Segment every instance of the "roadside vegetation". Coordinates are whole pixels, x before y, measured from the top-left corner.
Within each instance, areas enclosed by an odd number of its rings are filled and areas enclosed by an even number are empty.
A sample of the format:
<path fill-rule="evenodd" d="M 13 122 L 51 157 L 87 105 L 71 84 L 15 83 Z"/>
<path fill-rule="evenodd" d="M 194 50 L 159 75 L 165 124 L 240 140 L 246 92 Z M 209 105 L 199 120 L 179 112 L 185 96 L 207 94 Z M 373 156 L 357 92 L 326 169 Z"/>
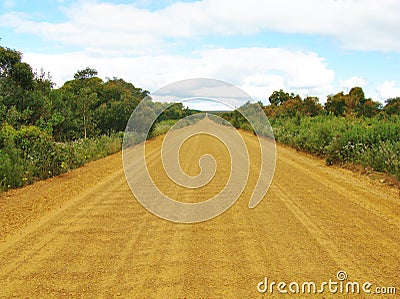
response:
<path fill-rule="evenodd" d="M 151 137 L 154 137 L 162 135 L 167 133 L 170 129 L 175 130 L 191 125 L 204 118 L 205 114 L 199 113 L 200 111 L 191 110 L 190 109 L 191 113 L 198 113 L 196 114 L 192 114 L 186 115 L 192 117 L 188 118 L 183 118 L 186 117 L 186 116 L 182 116 L 182 118 L 176 119 L 166 119 L 159 121 L 157 121 L 152 132 Z M 179 103 L 176 105 L 180 105 Z"/>
<path fill-rule="evenodd" d="M 98 77 L 95 69 L 87 68 L 77 71 L 72 78 L 57 89 L 50 76 L 42 70 L 38 72 L 34 71 L 29 64 L 22 62 L 22 53 L 0 46 L 0 191 L 29 184 L 36 180 L 46 178 L 66 172 L 71 169 L 79 167 L 90 161 L 101 158 L 121 150 L 123 132 L 130 115 L 141 100 L 148 96 L 148 92 L 116 77 L 104 81 Z M 151 137 L 159 122 L 179 119 L 195 112 L 175 103 L 160 116 L 149 135 Z M 166 104 L 157 103 L 161 112 Z"/>
<path fill-rule="evenodd" d="M 0 46 L 0 191 L 23 186 L 36 180 L 58 175 L 83 165 L 87 162 L 107 156 L 120 150 L 122 145 L 123 133 L 129 117 L 141 100 L 148 96 L 148 92 L 120 78 L 108 78 L 104 81 L 98 77 L 96 69 L 88 68 L 77 71 L 71 80 L 65 82 L 60 88 L 55 86 L 50 75 L 42 70 L 34 71 L 29 64 L 22 62 L 22 53 Z M 384 105 L 365 97 L 361 87 L 353 87 L 348 94 L 340 93 L 328 96 L 325 104 L 321 105 L 317 97 L 308 97 L 303 99 L 298 95 L 286 93 L 282 90 L 276 91 L 269 97 L 270 105 L 265 106 L 259 102 L 271 124 L 277 141 L 324 158 L 328 164 L 345 164 L 350 163 L 390 174 L 400 180 L 400 97 L 388 99 Z M 199 112 L 185 107 L 179 103 L 174 104 L 151 102 L 155 107 L 154 111 L 165 111 L 159 116 L 149 132 L 149 138 L 166 133 L 179 120 Z M 231 123 L 234 127 L 249 131 L 254 130 L 240 113 L 241 109 L 247 109 L 248 113 L 252 113 L 252 104 L 248 103 L 234 111 L 217 114 Z M 201 116 L 179 122 L 180 128 L 198 120 Z M 270 132 L 261 129 L 264 136 L 270 136 Z"/>
<path fill-rule="evenodd" d="M 328 96 L 325 104 L 321 105 L 317 97 L 308 97 L 304 99 L 297 95 L 287 93 L 282 90 L 276 91 L 269 97 L 270 105 L 265 106 L 259 102 L 267 116 L 274 131 L 274 135 L 277 142 L 286 144 L 298 150 L 313 154 L 325 159 L 327 164 L 356 165 L 369 169 L 386 173 L 400 180 L 400 97 L 388 99 L 384 105 L 366 98 L 361 87 L 353 87 L 348 94 L 340 93 Z M 221 117 L 227 120 L 235 127 L 245 130 L 252 131 L 251 127 L 237 110 L 231 112 L 219 113 Z"/>

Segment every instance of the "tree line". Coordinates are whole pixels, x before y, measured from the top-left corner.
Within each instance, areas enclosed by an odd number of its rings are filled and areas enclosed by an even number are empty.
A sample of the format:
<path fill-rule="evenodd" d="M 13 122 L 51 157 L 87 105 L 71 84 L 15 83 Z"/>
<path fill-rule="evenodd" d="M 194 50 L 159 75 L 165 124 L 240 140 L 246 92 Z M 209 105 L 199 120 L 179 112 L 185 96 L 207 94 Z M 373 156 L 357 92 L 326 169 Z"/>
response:
<path fill-rule="evenodd" d="M 121 149 L 123 132 L 131 114 L 143 98 L 149 96 L 148 92 L 120 78 L 102 80 L 95 69 L 88 67 L 78 71 L 60 87 L 56 88 L 49 73 L 33 70 L 29 64 L 22 61 L 22 52 L 0 46 L 0 189 L 4 189 L 22 186 L 35 180 L 59 174 L 80 166 L 88 161 L 106 156 Z M 342 92 L 329 96 L 323 106 L 316 97 L 307 97 L 303 99 L 298 95 L 281 90 L 273 92 L 269 97 L 270 105 L 259 103 L 271 122 L 277 140 L 327 158 L 328 163 L 345 163 L 349 161 L 371 166 L 378 170 L 386 171 L 399 177 L 400 137 L 400 97 L 388 99 L 384 105 L 365 97 L 362 87 L 354 87 L 346 94 Z M 152 102 L 152 111 L 157 114 L 164 111 L 151 128 L 150 137 L 161 134 L 177 120 L 199 112 L 188 108 L 179 103 L 172 104 Z M 220 114 L 237 128 L 252 131 L 251 127 L 238 110 Z M 247 102 L 247 108 L 251 110 L 251 104 Z"/>
<path fill-rule="evenodd" d="M 342 92 L 328 96 L 324 105 L 320 104 L 317 97 L 307 97 L 303 99 L 298 95 L 281 90 L 273 92 L 269 98 L 270 104 L 264 106 L 262 102 L 252 104 L 247 103 L 236 110 L 229 112 L 217 113 L 223 118 L 231 123 L 234 127 L 248 131 L 254 131 L 248 122 L 240 112 L 243 107 L 254 105 L 260 105 L 267 116 L 272 127 L 275 139 L 281 143 L 289 145 L 298 150 L 314 154 L 325 159 L 328 165 L 339 164 L 360 167 L 371 170 L 381 171 L 393 176 L 394 180 L 400 180 L 400 97 L 391 98 L 385 101 L 385 106 L 366 97 L 361 87 L 354 87 L 346 94 Z"/>
<path fill-rule="evenodd" d="M 273 117 L 280 116 L 293 117 L 297 115 L 309 116 L 326 115 L 331 114 L 337 116 L 368 117 L 373 117 L 380 114 L 389 115 L 400 115 L 400 97 L 391 98 L 386 100 L 384 106 L 379 102 L 375 101 L 370 98 L 366 98 L 362 87 L 353 87 L 347 94 L 340 92 L 336 94 L 327 96 L 327 99 L 324 105 L 320 104 L 319 98 L 310 96 L 303 99 L 298 95 L 281 90 L 273 92 L 269 97 L 270 105 L 264 106 L 260 101 L 259 103 L 267 115 Z"/>
<path fill-rule="evenodd" d="M 98 77 L 97 70 L 89 67 L 79 70 L 73 75 L 73 79 L 67 81 L 57 89 L 49 73 L 42 71 L 34 71 L 28 63 L 22 61 L 22 52 L 0 46 L 0 190 L 22 186 L 38 179 L 50 177 L 80 166 L 89 161 L 100 158 L 120 150 L 122 141 L 123 132 L 130 116 L 136 107 L 150 93 L 120 78 L 107 78 L 105 81 Z M 155 111 L 165 111 L 156 121 L 160 122 L 166 119 L 177 119 L 195 113 L 178 102 L 165 110 L 167 103 L 154 103 Z"/>
<path fill-rule="evenodd" d="M 104 134 L 123 131 L 131 113 L 139 102 L 149 93 L 136 87 L 132 84 L 118 78 L 107 79 L 105 82 L 98 77 L 95 69 L 87 68 L 76 72 L 73 79 L 66 82 L 59 88 L 55 88 L 50 76 L 42 70 L 38 73 L 32 70 L 30 65 L 21 61 L 22 53 L 11 49 L 0 47 L 0 123 L 6 123 L 17 129 L 23 126 L 35 126 L 53 136 L 56 141 L 69 141 L 81 138 L 95 137 Z"/>

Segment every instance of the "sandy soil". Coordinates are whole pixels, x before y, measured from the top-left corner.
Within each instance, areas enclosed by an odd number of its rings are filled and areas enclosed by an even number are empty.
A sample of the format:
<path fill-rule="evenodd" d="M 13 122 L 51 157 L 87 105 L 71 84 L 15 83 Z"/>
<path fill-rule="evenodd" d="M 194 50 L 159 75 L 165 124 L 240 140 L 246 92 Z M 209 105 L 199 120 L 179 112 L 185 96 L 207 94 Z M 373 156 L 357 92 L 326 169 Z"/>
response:
<path fill-rule="evenodd" d="M 257 141 L 252 135 L 244 134 L 251 161 L 250 179 L 243 193 L 234 206 L 217 218 L 197 224 L 179 224 L 166 221 L 151 214 L 136 201 L 127 184 L 122 167 L 121 153 L 89 164 L 68 174 L 5 193 L 0 198 L 0 297 L 35 298 L 246 298 L 281 296 L 276 291 L 262 295 L 257 291 L 257 284 L 266 277 L 271 281 L 299 282 L 314 281 L 317 285 L 330 279 L 337 281 L 336 274 L 341 269 L 348 273 L 348 281 L 371 282 L 375 286 L 395 286 L 400 293 L 400 202 L 398 190 L 390 188 L 368 178 L 340 168 L 325 166 L 324 162 L 282 146 L 277 146 L 277 165 L 273 182 L 264 200 L 254 209 L 248 209 L 247 205 L 256 181 L 259 158 Z M 223 145 L 203 135 L 191 138 L 181 149 L 181 163 L 187 174 L 196 174 L 199 170 L 196 157 L 206 152 L 213 153 L 222 169 L 218 170 L 211 185 L 204 187 L 207 192 L 193 190 L 182 192 L 181 187 L 174 186 L 163 174 L 159 154 L 163 136 L 152 140 L 146 146 L 149 170 L 161 189 L 183 201 L 200 201 L 205 199 L 205 195 L 222 188 L 228 176 L 229 157 Z M 344 297 L 326 292 L 312 297 L 325 298 Z M 392 296 L 368 295 L 372 298 L 396 298 Z"/>

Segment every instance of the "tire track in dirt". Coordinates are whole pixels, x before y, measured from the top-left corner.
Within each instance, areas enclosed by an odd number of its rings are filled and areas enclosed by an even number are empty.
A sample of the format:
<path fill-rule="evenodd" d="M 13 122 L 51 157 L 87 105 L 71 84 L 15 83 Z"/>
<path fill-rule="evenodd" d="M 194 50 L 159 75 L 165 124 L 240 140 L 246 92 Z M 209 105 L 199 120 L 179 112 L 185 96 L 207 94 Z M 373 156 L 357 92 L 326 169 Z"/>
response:
<path fill-rule="evenodd" d="M 27 232 L 24 237 L 13 244 L 7 244 L 9 248 L 12 246 L 14 250 L 8 252 L 4 257 L 5 264 L 1 263 L 1 274 L 13 278 L 12 273 L 18 271 L 20 275 L 24 276 L 28 274 L 31 266 L 28 262 L 34 258 L 36 263 L 41 266 L 47 262 L 51 256 L 56 256 L 68 242 L 68 233 L 70 228 L 74 226 L 80 225 L 81 219 L 87 218 L 87 215 L 98 207 L 99 203 L 107 197 L 109 193 L 102 192 L 104 187 L 109 188 L 112 186 L 110 192 L 114 192 L 126 183 L 120 179 L 122 174 L 119 170 L 117 175 L 112 176 L 111 179 L 107 180 L 89 193 L 82 197 L 71 206 L 57 213 L 44 223 Z M 100 195 L 91 199 L 93 193 Z"/>
<path fill-rule="evenodd" d="M 342 177 L 334 176 L 332 172 L 328 177 L 331 179 L 328 181 L 326 177 L 328 173 L 326 168 L 322 167 L 318 168 L 317 171 L 312 171 L 306 166 L 302 160 L 293 161 L 292 159 L 285 159 L 285 163 L 301 171 L 308 176 L 326 187 L 325 189 L 329 189 L 333 190 L 343 197 L 343 196 L 365 210 L 373 213 L 378 217 L 382 218 L 398 229 L 400 229 L 400 224 L 398 215 L 393 209 L 391 201 L 396 203 L 396 199 L 395 192 L 393 192 L 393 196 L 387 196 L 385 191 L 383 192 L 377 188 L 365 188 L 372 183 L 362 180 L 364 184 L 354 178 L 350 178 L 350 181 L 343 185 L 343 181 Z M 358 200 L 360 196 L 364 196 L 364 200 Z M 340 169 L 339 172 L 344 172 L 347 170 Z M 351 188 L 347 187 L 351 184 Z M 397 196 L 397 203 L 399 199 Z"/>
<path fill-rule="evenodd" d="M 21 231 L 19 235 L 13 236 L 1 244 L 0 253 L 5 251 L 12 246 L 14 250 L 8 252 L 4 256 L 4 261 L 12 261 L 11 263 L 1 264 L 1 273 L 8 276 L 8 282 L 16 283 L 12 278 L 12 273 L 18 271 L 21 275 L 26 277 L 29 270 L 29 263 L 26 262 L 35 257 L 35 263 L 40 265 L 45 263 L 50 257 L 55 256 L 62 251 L 66 255 L 65 245 L 68 244 L 68 239 L 73 232 L 70 227 L 82 225 L 82 219 L 87 219 L 89 214 L 99 208 L 109 196 L 114 196 L 117 191 L 124 186 L 129 197 L 129 194 L 124 177 L 122 169 L 118 168 L 114 174 L 110 175 L 91 188 L 65 204 L 65 205 L 42 218 L 40 222 L 29 226 L 25 229 Z M 147 156 L 150 160 L 155 158 L 158 154 L 155 150 Z M 76 232 L 84 234 L 89 232 L 84 230 Z"/>
<path fill-rule="evenodd" d="M 286 172 L 275 181 L 282 194 L 285 204 L 297 214 L 298 219 L 305 222 L 304 226 L 316 232 L 311 234 L 320 239 L 328 251 L 332 247 L 332 255 L 342 269 L 346 269 L 355 277 L 360 278 L 367 277 L 377 282 L 383 282 L 387 276 L 394 277 L 399 269 L 398 257 L 400 249 L 398 225 L 400 221 L 398 206 L 398 197 L 396 202 L 396 191 L 384 192 L 385 188 L 376 188 L 371 193 L 359 192 L 358 181 L 354 189 L 354 180 L 359 179 L 353 174 L 348 171 L 349 176 L 348 180 L 338 177 L 341 182 L 339 190 L 335 189 L 339 186 L 337 173 L 333 172 L 330 176 L 323 177 L 318 173 L 320 168 L 312 167 L 312 172 L 310 162 L 314 159 L 296 159 L 296 163 L 292 162 L 293 150 L 281 148 L 285 152 L 279 155 L 278 163 L 286 163 Z M 384 208 L 379 207 L 380 211 L 376 213 L 377 202 L 386 201 Z M 318 186 L 319 183 L 326 192 L 317 193 L 314 186 Z M 377 255 L 383 256 L 385 265 L 381 265 Z M 371 185 L 368 178 L 361 178 L 367 186 Z M 283 182 L 291 180 L 290 188 L 285 187 Z M 304 161 L 308 161 L 308 166 L 304 167 Z M 340 169 L 338 172 L 346 172 Z M 381 193 L 375 192 L 380 189 Z M 325 173 L 327 168 L 323 167 Z"/>

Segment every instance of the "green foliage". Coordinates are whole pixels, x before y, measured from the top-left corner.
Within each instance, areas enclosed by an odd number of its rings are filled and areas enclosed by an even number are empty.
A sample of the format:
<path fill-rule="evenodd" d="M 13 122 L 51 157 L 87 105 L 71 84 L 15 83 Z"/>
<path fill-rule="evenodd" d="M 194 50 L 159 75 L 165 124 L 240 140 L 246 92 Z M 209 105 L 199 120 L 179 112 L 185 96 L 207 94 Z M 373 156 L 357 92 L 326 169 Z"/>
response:
<path fill-rule="evenodd" d="M 339 163 L 353 163 L 361 165 L 371 167 L 375 170 L 389 173 L 394 175 L 400 180 L 400 116 L 395 116 L 389 117 L 385 120 L 378 118 L 365 118 L 353 119 L 331 116 L 305 117 L 301 118 L 300 124 L 296 124 L 295 118 L 278 118 L 272 119 L 272 123 L 276 140 L 282 143 L 287 144 L 299 150 L 309 152 L 325 158 L 328 164 Z"/>
<path fill-rule="evenodd" d="M 154 137 L 165 134 L 171 129 L 176 130 L 193 124 L 204 118 L 204 114 L 202 113 L 198 113 L 200 114 L 193 114 L 186 118 L 182 119 L 169 119 L 158 121 L 156 123 L 154 128 L 152 132 L 152 137 Z"/>
<path fill-rule="evenodd" d="M 347 95 L 342 92 L 328 96 L 324 108 L 318 103 L 318 99 L 308 97 L 303 100 L 298 96 L 290 95 L 281 90 L 273 93 L 270 98 L 271 105 L 262 108 L 272 122 L 276 140 L 282 143 L 287 144 L 299 150 L 306 151 L 325 158 L 328 164 L 339 163 L 354 163 L 392 174 L 400 178 L 399 168 L 400 124 L 400 98 L 388 99 L 384 107 L 379 103 L 366 98 L 361 87 L 353 87 Z"/>
<path fill-rule="evenodd" d="M 365 98 L 361 88 L 355 86 L 349 94 L 339 93 L 329 97 L 325 105 L 325 114 L 317 98 L 308 97 L 304 100 L 297 96 L 287 94 L 282 91 L 276 92 L 271 97 L 281 99 L 284 95 L 284 100 L 276 101 L 271 105 L 262 108 L 268 116 L 274 131 L 274 137 L 278 142 L 289 145 L 298 150 L 308 152 L 326 159 L 327 164 L 340 163 L 338 164 L 352 163 L 394 175 L 400 180 L 400 116 L 398 112 L 399 98 L 389 99 L 383 110 L 380 104 Z M 231 123 L 234 127 L 254 132 L 254 128 L 238 112 L 251 108 L 253 104 L 247 103 L 237 110 L 230 112 L 220 113 L 219 116 Z M 221 123 L 220 119 L 211 117 L 214 121 Z M 268 137 L 268 132 L 263 135 Z M 259 133 L 263 131 L 258 128 Z"/>
<path fill-rule="evenodd" d="M 86 67 L 85 69 L 77 71 L 74 75 L 74 79 L 79 80 L 85 79 L 89 79 L 93 77 L 97 76 L 98 73 L 96 69 L 91 69 L 93 68 Z"/>
<path fill-rule="evenodd" d="M 22 177 L 24 172 L 24 168 L 21 162 L 20 153 L 21 151 L 16 148 L 15 141 L 17 133 L 15 129 L 11 126 L 6 124 L 1 127 L 0 132 L 0 190 L 6 188 L 14 187 L 18 187 L 22 185 Z"/>
<path fill-rule="evenodd" d="M 100 103 L 94 114 L 94 121 L 101 134 L 109 134 L 113 132 L 119 132 L 124 131 L 129 118 L 131 114 L 140 101 L 147 96 L 147 92 L 135 87 L 130 83 L 128 83 L 121 79 L 113 78 L 115 79 L 109 80 L 103 84 L 102 93 L 100 97 Z"/>
<path fill-rule="evenodd" d="M 166 133 L 170 130 L 172 126 L 177 123 L 178 120 L 172 119 L 170 120 L 163 120 L 157 123 L 154 128 L 152 134 L 153 138 L 154 137 L 165 134 Z"/>
<path fill-rule="evenodd" d="M 218 116 L 227 121 L 234 127 L 238 129 L 240 129 L 243 127 L 249 127 L 250 125 L 246 119 L 239 111 L 235 110 L 231 112 L 218 113 Z M 220 123 L 222 122 L 217 119 L 219 118 L 214 118 L 212 117 L 210 118 L 218 123 Z"/>
<path fill-rule="evenodd" d="M 336 116 L 343 116 L 345 111 L 346 103 L 345 98 L 343 92 L 341 92 L 337 94 L 332 96 L 328 96 L 327 101 L 325 105 L 325 109 L 327 112 L 332 114 Z"/>
<path fill-rule="evenodd" d="M 301 111 L 303 115 L 310 116 L 316 116 L 322 114 L 323 108 L 319 101 L 318 97 L 308 97 L 306 98 L 305 98 L 302 104 Z"/>
<path fill-rule="evenodd" d="M 53 132 L 56 140 L 64 141 L 96 136 L 100 134 L 110 134 L 124 130 L 130 116 L 140 101 L 147 96 L 148 92 L 134 86 L 130 83 L 125 82 L 124 80 L 115 78 L 104 83 L 100 78 L 93 76 L 97 73 L 91 69 L 82 71 L 78 71 L 74 80 L 68 81 L 58 90 L 54 90 L 51 96 L 55 110 L 61 111 L 64 118 L 63 122 L 58 123 Z"/>
<path fill-rule="evenodd" d="M 16 51 L 1 47 L 0 48 L 0 124 L 6 121 L 11 124 L 16 128 L 18 128 L 23 125 L 36 125 L 40 120 L 45 122 L 51 113 L 52 104 L 48 96 L 53 85 L 48 77 L 47 79 L 43 71 L 39 74 L 33 71 L 29 64 L 21 62 L 22 54 Z"/>
<path fill-rule="evenodd" d="M 325 104 L 325 110 L 328 114 L 330 113 L 336 116 L 342 116 L 346 115 L 349 116 L 368 117 L 372 117 L 378 114 L 381 109 L 381 104 L 370 99 L 366 99 L 363 91 L 361 87 L 353 87 L 347 95 L 342 92 L 338 93 L 335 95 L 328 96 L 327 101 Z"/>
<path fill-rule="evenodd" d="M 236 110 L 229 112 L 217 113 L 214 116 L 211 112 L 208 117 L 215 122 L 219 124 L 226 125 L 231 125 L 236 128 L 251 132 L 258 135 L 270 138 L 273 138 L 273 133 L 269 124 L 265 122 L 265 116 L 263 111 L 260 106 L 260 103 L 253 103 L 247 102 Z M 249 119 L 251 122 L 250 124 Z"/>
<path fill-rule="evenodd" d="M 384 110 L 387 115 L 400 115 L 400 97 L 395 97 L 397 98 L 392 98 L 387 100 L 385 105 Z"/>
<path fill-rule="evenodd" d="M 22 61 L 22 53 L 0 46 L 0 188 L 4 189 L 23 186 L 37 179 L 46 178 L 80 166 L 93 159 L 103 157 L 120 149 L 122 139 L 119 132 L 123 132 L 131 114 L 140 102 L 148 96 L 148 92 L 116 77 L 104 81 L 97 77 L 97 69 L 87 68 L 76 72 L 73 79 L 56 89 L 49 74 L 32 70 L 30 65 Z M 269 97 L 271 105 L 262 107 L 267 116 L 272 119 L 276 137 L 281 142 L 289 144 L 298 149 L 307 151 L 325 157 L 328 163 L 339 163 L 352 162 L 367 166 L 399 176 L 399 133 L 400 97 L 388 99 L 384 107 L 371 99 L 366 99 L 361 87 L 353 87 L 348 94 L 340 93 L 328 97 L 324 108 L 316 97 L 308 97 L 303 100 L 299 95 L 290 94 L 282 90 L 276 91 Z M 165 133 L 174 124 L 180 119 L 198 112 L 186 108 L 180 103 L 172 104 L 149 101 L 139 118 L 152 120 L 162 111 L 151 128 L 149 138 Z M 220 114 L 235 127 L 245 130 L 261 132 L 264 137 L 272 134 L 263 123 L 255 123 L 253 128 L 243 116 L 241 112 L 246 112 L 248 116 L 256 113 L 255 104 L 247 103 L 237 110 Z M 129 143 L 136 143 L 145 139 L 144 133 L 137 127 L 138 131 L 124 139 Z M 196 118 L 179 122 L 179 126 L 184 126 L 198 120 Z"/>
<path fill-rule="evenodd" d="M 33 90 L 34 84 L 34 75 L 32 71 L 32 69 L 29 64 L 25 63 L 19 62 L 13 66 L 11 74 L 12 79 L 14 80 L 16 84 L 24 90 Z"/>
<path fill-rule="evenodd" d="M 269 99 L 272 104 L 268 106 L 262 106 L 265 113 L 269 116 L 276 117 L 274 116 L 283 117 L 293 117 L 297 115 L 297 114 L 310 116 L 314 116 L 322 114 L 323 108 L 319 101 L 318 97 L 308 97 L 303 100 L 299 95 L 291 94 L 286 93 L 281 90 L 280 91 L 276 91 L 271 95 Z"/>
<path fill-rule="evenodd" d="M 269 98 L 269 100 L 272 106 L 273 105 L 278 106 L 284 103 L 290 99 L 290 95 L 282 90 L 276 91 L 275 90 Z"/>
<path fill-rule="evenodd" d="M 15 64 L 21 61 L 22 55 L 21 53 L 11 49 L 0 46 L 0 76 L 3 77 L 10 73 L 10 72 Z"/>
<path fill-rule="evenodd" d="M 92 139 L 80 139 L 76 141 L 64 143 L 55 142 L 50 134 L 34 126 L 23 126 L 18 130 L 7 124 L 3 124 L 0 133 L 0 189 L 5 189 L 19 187 L 32 183 L 34 180 L 46 178 L 63 173 L 71 169 L 84 165 L 86 162 L 101 158 L 121 150 L 122 135 L 103 136 Z"/>

